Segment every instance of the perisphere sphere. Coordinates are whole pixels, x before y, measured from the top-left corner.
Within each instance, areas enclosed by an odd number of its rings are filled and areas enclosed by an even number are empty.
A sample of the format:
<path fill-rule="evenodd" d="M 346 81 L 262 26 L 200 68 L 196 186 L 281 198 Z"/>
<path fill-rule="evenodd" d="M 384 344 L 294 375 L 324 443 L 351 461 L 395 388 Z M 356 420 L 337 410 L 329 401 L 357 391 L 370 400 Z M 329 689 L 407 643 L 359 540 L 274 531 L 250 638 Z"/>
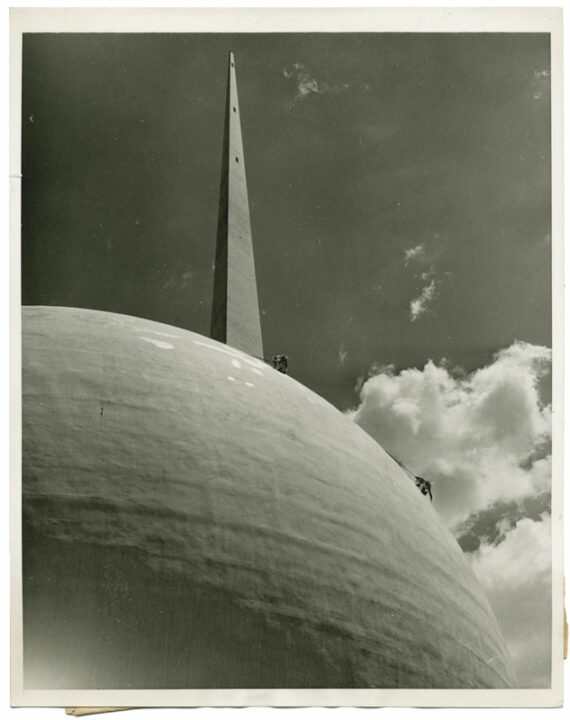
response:
<path fill-rule="evenodd" d="M 25 307 L 22 314 L 23 418 L 23 527 L 24 683 L 27 688 L 501 688 L 513 684 L 512 669 L 496 620 L 455 539 L 401 467 L 361 428 L 315 393 L 261 361 L 193 332 L 129 316 L 75 308 Z"/>

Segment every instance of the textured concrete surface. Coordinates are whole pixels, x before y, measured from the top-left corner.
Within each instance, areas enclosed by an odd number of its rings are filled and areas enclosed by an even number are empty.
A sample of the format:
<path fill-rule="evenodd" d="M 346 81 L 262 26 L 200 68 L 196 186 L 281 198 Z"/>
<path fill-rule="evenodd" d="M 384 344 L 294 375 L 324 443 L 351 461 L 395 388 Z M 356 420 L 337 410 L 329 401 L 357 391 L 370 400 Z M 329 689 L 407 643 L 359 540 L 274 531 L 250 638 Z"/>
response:
<path fill-rule="evenodd" d="M 248 197 L 238 98 L 234 55 L 230 52 L 228 64 L 228 78 L 219 207 L 211 329 L 211 337 L 259 358 L 263 358 L 262 340 L 252 240 Z"/>
<path fill-rule="evenodd" d="M 511 667 L 495 619 L 456 542 L 402 469 L 363 431 L 324 400 L 289 377 L 240 352 L 194 333 L 131 317 L 78 309 L 32 307 L 23 309 L 23 459 L 25 678 L 26 687 L 96 688 L 147 687 L 505 687 L 512 681 Z"/>

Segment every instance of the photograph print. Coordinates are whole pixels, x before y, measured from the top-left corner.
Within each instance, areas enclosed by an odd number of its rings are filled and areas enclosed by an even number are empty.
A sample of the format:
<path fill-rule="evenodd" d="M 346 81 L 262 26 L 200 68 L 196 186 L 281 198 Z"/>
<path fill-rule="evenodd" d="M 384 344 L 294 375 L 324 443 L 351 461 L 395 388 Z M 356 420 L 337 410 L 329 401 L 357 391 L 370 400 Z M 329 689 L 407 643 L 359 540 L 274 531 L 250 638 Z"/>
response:
<path fill-rule="evenodd" d="M 21 304 L 21 510 L 22 692 L 126 690 L 340 689 L 449 690 L 550 690 L 553 680 L 552 479 L 553 229 L 550 32 L 354 32 L 23 32 L 21 48 Z"/>

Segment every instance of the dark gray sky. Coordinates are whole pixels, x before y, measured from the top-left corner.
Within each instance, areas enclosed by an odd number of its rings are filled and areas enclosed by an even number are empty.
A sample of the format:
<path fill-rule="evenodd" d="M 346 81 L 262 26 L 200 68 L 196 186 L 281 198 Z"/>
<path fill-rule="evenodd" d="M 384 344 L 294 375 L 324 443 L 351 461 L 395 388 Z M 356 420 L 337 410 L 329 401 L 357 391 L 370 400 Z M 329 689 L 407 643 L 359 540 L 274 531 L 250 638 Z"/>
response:
<path fill-rule="evenodd" d="M 281 351 L 289 355 L 292 375 L 343 409 L 357 404 L 356 381 L 375 363 L 422 367 L 429 357 L 471 370 L 488 362 L 495 351 L 517 340 L 550 346 L 550 36 L 542 34 L 90 34 L 24 35 L 23 116 L 23 218 L 22 241 L 23 303 L 86 307 L 140 316 L 208 334 L 211 301 L 228 50 L 235 54 L 266 358 Z"/>

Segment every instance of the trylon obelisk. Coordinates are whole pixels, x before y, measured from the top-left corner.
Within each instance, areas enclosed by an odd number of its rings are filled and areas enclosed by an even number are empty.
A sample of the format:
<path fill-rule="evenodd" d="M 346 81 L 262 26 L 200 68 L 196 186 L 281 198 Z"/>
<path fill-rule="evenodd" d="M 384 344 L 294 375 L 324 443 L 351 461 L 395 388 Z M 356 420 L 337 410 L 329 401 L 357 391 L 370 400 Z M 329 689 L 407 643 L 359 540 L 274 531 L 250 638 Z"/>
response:
<path fill-rule="evenodd" d="M 263 351 L 259 307 L 254 262 L 248 198 L 236 80 L 234 54 L 229 53 L 228 79 L 220 193 L 214 280 L 214 289 L 211 322 L 211 337 L 259 358 L 263 358 Z"/>

